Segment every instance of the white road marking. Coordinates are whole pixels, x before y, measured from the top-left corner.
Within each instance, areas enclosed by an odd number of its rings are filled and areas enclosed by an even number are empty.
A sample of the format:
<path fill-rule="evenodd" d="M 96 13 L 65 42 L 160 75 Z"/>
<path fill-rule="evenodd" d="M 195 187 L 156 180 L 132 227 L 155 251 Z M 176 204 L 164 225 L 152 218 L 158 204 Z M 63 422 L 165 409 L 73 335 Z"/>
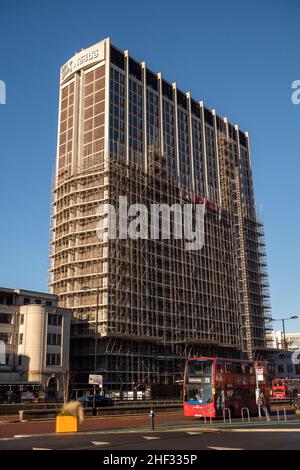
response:
<path fill-rule="evenodd" d="M 207 448 L 214 450 L 221 450 L 219 451 L 228 450 L 245 450 L 241 448 L 237 448 L 223 447 L 219 447 L 207 446 Z"/>
<path fill-rule="evenodd" d="M 109 445 L 110 443 L 111 442 L 97 441 L 91 441 L 92 444 L 97 446 L 104 445 Z"/>
<path fill-rule="evenodd" d="M 21 435 L 14 435 L 14 438 L 20 438 L 33 437 L 33 435 L 29 435 L 23 434 L 25 435 L 19 434 Z"/>
<path fill-rule="evenodd" d="M 249 429 L 245 428 L 247 429 L 226 429 L 226 432 L 276 432 L 280 433 L 289 432 L 293 433 L 294 432 L 300 432 L 300 428 L 281 429 L 279 428 L 253 428 Z"/>
<path fill-rule="evenodd" d="M 156 440 L 160 439 L 160 437 L 150 436 L 142 436 L 144 439 L 149 440 Z"/>
<path fill-rule="evenodd" d="M 198 435 L 203 433 L 201 432 L 187 432 L 187 434 L 192 435 Z"/>
<path fill-rule="evenodd" d="M 45 448 L 39 448 L 33 447 L 32 450 L 37 451 L 46 451 L 51 450 L 53 449 Z"/>

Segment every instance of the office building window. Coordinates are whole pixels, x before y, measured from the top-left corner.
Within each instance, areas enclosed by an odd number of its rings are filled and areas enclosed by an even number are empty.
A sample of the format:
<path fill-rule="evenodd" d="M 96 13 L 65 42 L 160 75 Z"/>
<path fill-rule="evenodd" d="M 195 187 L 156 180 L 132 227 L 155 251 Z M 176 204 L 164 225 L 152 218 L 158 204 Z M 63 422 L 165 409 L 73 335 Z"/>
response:
<path fill-rule="evenodd" d="M 48 314 L 48 325 L 57 326 L 61 326 L 62 324 L 62 317 L 61 315 L 53 314 Z"/>
<path fill-rule="evenodd" d="M 51 366 L 57 365 L 61 365 L 61 356 L 60 354 L 56 354 L 48 353 L 46 357 L 46 365 Z"/>

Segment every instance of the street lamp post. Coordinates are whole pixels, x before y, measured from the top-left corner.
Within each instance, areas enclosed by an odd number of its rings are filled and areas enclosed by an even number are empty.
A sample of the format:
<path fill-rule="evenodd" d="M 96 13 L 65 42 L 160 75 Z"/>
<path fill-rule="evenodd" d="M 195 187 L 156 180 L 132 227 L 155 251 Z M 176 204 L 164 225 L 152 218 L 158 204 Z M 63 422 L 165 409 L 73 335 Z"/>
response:
<path fill-rule="evenodd" d="M 275 319 L 271 318 L 270 320 L 273 321 L 280 321 L 282 322 L 283 336 L 283 349 L 286 350 L 287 350 L 286 339 L 285 325 L 285 321 L 294 319 L 298 319 L 298 315 L 294 315 L 292 316 L 287 318 L 279 319 Z"/>
<path fill-rule="evenodd" d="M 94 335 L 94 375 L 96 375 L 97 367 L 97 361 L 98 331 L 98 321 L 99 301 L 99 286 L 97 287 L 96 308 L 95 326 Z M 93 408 L 92 412 L 93 416 L 96 416 L 97 412 L 96 403 L 96 384 L 94 384 L 93 387 Z"/>
<path fill-rule="evenodd" d="M 271 318 L 270 320 L 273 321 L 280 321 L 282 322 L 283 338 L 283 350 L 286 351 L 287 349 L 286 336 L 285 325 L 285 321 L 289 320 L 298 319 L 298 315 L 293 315 L 293 316 L 286 318 L 279 319 L 275 319 Z M 289 378 L 290 375 L 289 366 L 287 361 L 285 357 L 284 358 L 284 362 L 286 362 L 287 372 Z"/>

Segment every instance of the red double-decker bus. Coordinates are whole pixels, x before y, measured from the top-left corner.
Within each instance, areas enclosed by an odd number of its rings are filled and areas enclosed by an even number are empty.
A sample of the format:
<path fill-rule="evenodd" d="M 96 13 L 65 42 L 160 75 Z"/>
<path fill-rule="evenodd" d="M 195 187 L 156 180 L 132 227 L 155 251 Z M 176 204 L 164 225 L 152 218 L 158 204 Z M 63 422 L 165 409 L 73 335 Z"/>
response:
<path fill-rule="evenodd" d="M 268 403 L 269 399 L 268 374 L 268 367 L 266 362 L 229 359 L 225 358 L 195 357 L 188 359 L 185 366 L 184 383 L 184 416 L 197 417 L 209 417 L 214 418 L 223 416 L 223 412 L 224 408 L 229 408 L 232 417 L 237 416 L 241 416 L 241 409 L 247 406 L 250 414 L 257 414 L 258 410 L 256 402 L 256 389 L 262 390 Z"/>
<path fill-rule="evenodd" d="M 276 378 L 272 380 L 272 397 L 275 399 L 291 399 L 296 397 L 300 397 L 300 379 L 288 379 Z"/>

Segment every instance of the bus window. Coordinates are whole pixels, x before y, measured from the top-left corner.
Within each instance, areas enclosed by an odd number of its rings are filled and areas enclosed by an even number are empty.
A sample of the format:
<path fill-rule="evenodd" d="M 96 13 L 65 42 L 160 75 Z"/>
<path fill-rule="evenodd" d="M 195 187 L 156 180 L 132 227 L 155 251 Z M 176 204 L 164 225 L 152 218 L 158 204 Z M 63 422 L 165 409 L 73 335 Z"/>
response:
<path fill-rule="evenodd" d="M 192 387 L 187 387 L 186 390 L 186 401 L 189 402 L 195 402 L 204 404 L 205 403 L 211 403 L 212 401 L 212 387 L 194 386 Z"/>
<path fill-rule="evenodd" d="M 189 376 L 211 377 L 212 371 L 212 361 L 207 360 L 203 361 L 198 361 L 194 360 L 196 361 L 189 361 L 188 363 L 188 367 L 187 372 Z"/>

